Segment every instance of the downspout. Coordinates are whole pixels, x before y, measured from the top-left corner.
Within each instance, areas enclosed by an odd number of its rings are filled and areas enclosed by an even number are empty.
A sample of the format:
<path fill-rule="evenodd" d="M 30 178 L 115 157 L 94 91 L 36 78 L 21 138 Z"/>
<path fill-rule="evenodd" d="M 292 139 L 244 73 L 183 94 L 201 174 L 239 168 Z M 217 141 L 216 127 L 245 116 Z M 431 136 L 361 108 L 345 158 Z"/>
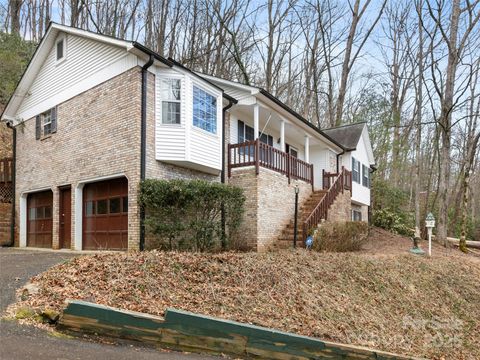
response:
<path fill-rule="evenodd" d="M 339 171 L 339 157 L 344 154 L 345 154 L 345 149 L 343 149 L 342 152 L 336 155 L 336 172 L 338 175 Z M 323 182 L 323 179 L 322 180 Z"/>
<path fill-rule="evenodd" d="M 226 113 L 234 104 L 232 100 L 228 99 L 229 103 L 222 110 L 222 162 L 221 179 L 221 183 L 224 184 L 225 182 L 225 150 L 226 152 L 225 146 L 226 140 L 225 142 L 226 129 L 225 131 L 226 125 Z M 222 201 L 221 212 L 221 218 L 222 236 L 221 243 L 222 249 L 226 249 L 226 226 L 225 207 Z"/>
<path fill-rule="evenodd" d="M 140 174 L 140 180 L 144 181 L 146 177 L 146 132 L 147 100 L 147 92 L 148 68 L 153 64 L 154 60 L 153 54 L 150 54 L 149 60 L 142 66 L 142 77 L 141 100 L 141 151 Z M 140 251 L 143 251 L 145 248 L 145 209 L 141 205 L 140 212 Z"/>
<path fill-rule="evenodd" d="M 222 164 L 221 179 L 221 183 L 225 183 L 225 141 L 226 115 L 226 111 L 230 109 L 234 104 L 233 100 L 228 99 L 229 103 L 222 110 L 222 150 L 223 148 L 222 155 Z"/>
<path fill-rule="evenodd" d="M 12 129 L 12 148 L 13 146 L 12 153 L 13 158 L 12 163 L 12 185 L 13 189 L 12 200 L 11 215 L 10 238 L 10 243 L 6 245 L 10 247 L 14 245 L 15 231 L 15 217 L 16 211 L 15 213 L 16 201 L 16 143 L 17 137 L 16 128 L 8 121 L 6 124 L 8 128 Z"/>

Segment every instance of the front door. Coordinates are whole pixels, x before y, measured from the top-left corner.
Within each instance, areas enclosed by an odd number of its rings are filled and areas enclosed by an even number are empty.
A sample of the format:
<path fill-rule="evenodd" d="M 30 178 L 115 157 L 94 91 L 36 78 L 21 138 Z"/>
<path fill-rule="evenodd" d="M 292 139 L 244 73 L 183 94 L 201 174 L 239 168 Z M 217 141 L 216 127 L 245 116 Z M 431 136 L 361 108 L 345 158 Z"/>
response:
<path fill-rule="evenodd" d="M 60 191 L 59 221 L 59 244 L 60 248 L 71 248 L 71 188 L 69 187 L 67 188 L 61 188 Z"/>
<path fill-rule="evenodd" d="M 29 194 L 27 200 L 27 246 L 33 247 L 52 248 L 52 215 L 53 195 L 51 191 L 45 191 L 41 192 Z"/>

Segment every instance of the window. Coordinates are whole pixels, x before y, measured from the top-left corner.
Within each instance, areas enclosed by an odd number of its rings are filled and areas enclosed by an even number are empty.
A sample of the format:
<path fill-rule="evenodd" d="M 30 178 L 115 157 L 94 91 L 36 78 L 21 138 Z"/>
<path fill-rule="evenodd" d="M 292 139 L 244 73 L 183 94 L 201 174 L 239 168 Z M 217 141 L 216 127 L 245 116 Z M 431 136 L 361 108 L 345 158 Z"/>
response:
<path fill-rule="evenodd" d="M 109 200 L 109 207 L 110 205 L 109 213 L 111 214 L 116 213 L 120 213 L 121 211 L 121 207 L 120 209 L 121 203 L 121 198 L 113 198 Z"/>
<path fill-rule="evenodd" d="M 352 181 L 356 182 L 360 184 L 360 162 L 358 161 L 353 157 L 352 158 Z"/>
<path fill-rule="evenodd" d="M 352 210 L 352 221 L 362 221 L 362 215 L 361 211 L 357 210 Z"/>
<path fill-rule="evenodd" d="M 47 112 L 42 114 L 42 121 L 43 135 L 45 136 L 51 134 L 52 127 L 51 126 L 51 111 L 49 111 Z"/>
<path fill-rule="evenodd" d="M 87 216 L 91 216 L 95 214 L 95 209 L 94 202 L 92 201 L 87 201 L 85 205 L 85 215 Z"/>
<path fill-rule="evenodd" d="M 57 61 L 61 60 L 64 56 L 64 40 L 62 39 L 56 43 L 56 57 Z"/>
<path fill-rule="evenodd" d="M 122 212 L 127 213 L 128 211 L 128 197 L 123 197 L 122 200 L 123 203 Z"/>
<path fill-rule="evenodd" d="M 296 158 L 298 158 L 298 149 L 297 149 L 294 147 L 289 145 L 288 148 L 288 153 L 292 156 Z"/>
<path fill-rule="evenodd" d="M 242 143 L 248 141 L 253 141 L 254 139 L 254 128 L 247 125 L 242 121 L 238 119 L 238 143 Z M 259 134 L 260 140 L 263 143 L 273 146 L 273 137 L 270 135 L 264 133 L 260 133 L 262 134 Z"/>
<path fill-rule="evenodd" d="M 57 120 L 56 115 L 57 113 L 56 108 L 53 108 L 41 114 L 36 116 L 36 140 L 49 136 L 51 134 L 56 132 L 57 126 Z"/>
<path fill-rule="evenodd" d="M 216 134 L 217 130 L 217 102 L 216 98 L 198 87 L 194 86 L 193 89 L 193 125 L 206 131 L 211 133 Z"/>
<path fill-rule="evenodd" d="M 368 166 L 362 165 L 362 185 L 368 188 L 370 188 L 370 174 Z"/>
<path fill-rule="evenodd" d="M 162 124 L 181 124 L 181 79 L 162 79 L 161 82 L 162 115 Z"/>
<path fill-rule="evenodd" d="M 96 202 L 97 206 L 96 213 L 99 215 L 106 214 L 108 213 L 107 200 L 108 199 L 103 199 L 101 200 L 97 200 Z"/>

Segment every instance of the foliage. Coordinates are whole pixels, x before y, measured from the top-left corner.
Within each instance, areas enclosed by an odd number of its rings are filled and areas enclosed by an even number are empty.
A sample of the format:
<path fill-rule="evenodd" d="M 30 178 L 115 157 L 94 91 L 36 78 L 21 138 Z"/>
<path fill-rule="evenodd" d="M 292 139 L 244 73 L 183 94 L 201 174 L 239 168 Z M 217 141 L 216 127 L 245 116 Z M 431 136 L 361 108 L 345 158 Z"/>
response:
<path fill-rule="evenodd" d="M 331 223 L 327 222 L 321 225 L 314 237 L 314 242 L 312 248 L 317 251 L 342 252 L 356 251 L 361 250 L 362 246 L 368 241 L 368 225 L 366 222 L 354 221 L 349 221 L 347 222 L 339 222 Z"/>
<path fill-rule="evenodd" d="M 30 41 L 23 40 L 20 36 L 0 32 L 0 105 L 4 106 L 8 101 L 29 61 L 35 49 L 36 44 Z"/>
<path fill-rule="evenodd" d="M 373 225 L 393 232 L 394 233 L 403 235 L 408 236 L 413 236 L 412 226 L 407 225 L 413 221 L 412 214 L 405 212 L 395 212 L 388 208 L 384 209 L 374 210 L 372 215 Z"/>
<path fill-rule="evenodd" d="M 372 189 L 373 206 L 372 217 L 373 225 L 393 232 L 399 234 L 409 236 L 413 235 L 412 229 L 414 228 L 414 217 L 409 209 L 408 198 L 408 194 L 399 188 L 394 186 L 387 181 L 375 179 Z"/>
<path fill-rule="evenodd" d="M 210 251 L 228 247 L 230 239 L 238 228 L 244 211 L 243 206 L 245 198 L 241 189 L 233 186 L 201 180 L 151 180 L 142 181 L 140 192 L 140 205 L 144 207 L 146 212 L 145 225 L 152 239 L 148 247 L 169 250 Z M 225 214 L 225 234 L 222 229 L 222 207 Z"/>

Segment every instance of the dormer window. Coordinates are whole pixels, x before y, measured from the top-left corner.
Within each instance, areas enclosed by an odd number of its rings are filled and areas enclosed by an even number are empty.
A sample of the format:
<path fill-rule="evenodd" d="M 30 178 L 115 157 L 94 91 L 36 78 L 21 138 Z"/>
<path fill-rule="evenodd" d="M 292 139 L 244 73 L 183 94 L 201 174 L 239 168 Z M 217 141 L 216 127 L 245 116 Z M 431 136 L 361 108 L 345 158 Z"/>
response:
<path fill-rule="evenodd" d="M 56 53 L 56 62 L 57 64 L 65 60 L 66 58 L 66 40 L 65 36 L 62 36 L 57 39 L 55 47 Z"/>
<path fill-rule="evenodd" d="M 181 124 L 181 79 L 162 79 L 161 82 L 162 114 L 162 124 Z"/>

